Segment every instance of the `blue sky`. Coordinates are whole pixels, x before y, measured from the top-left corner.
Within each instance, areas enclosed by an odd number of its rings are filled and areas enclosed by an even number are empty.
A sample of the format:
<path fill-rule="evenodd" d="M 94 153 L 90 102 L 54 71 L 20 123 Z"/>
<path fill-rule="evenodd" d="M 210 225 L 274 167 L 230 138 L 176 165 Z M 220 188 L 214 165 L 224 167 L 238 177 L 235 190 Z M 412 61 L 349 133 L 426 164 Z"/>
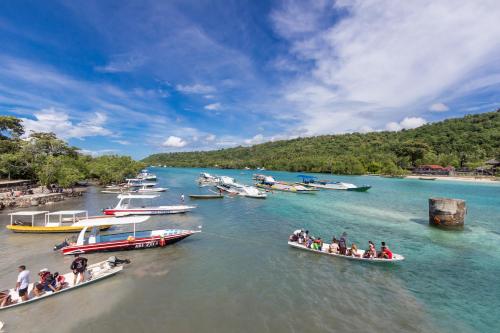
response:
<path fill-rule="evenodd" d="M 27 130 L 52 131 L 90 154 L 119 153 L 139 158 L 158 152 L 214 149 L 310 135 L 412 128 L 441 119 L 494 110 L 500 107 L 500 3 L 496 1 L 314 1 L 105 1 L 1 1 L 0 9 L 0 113 L 22 117 Z"/>

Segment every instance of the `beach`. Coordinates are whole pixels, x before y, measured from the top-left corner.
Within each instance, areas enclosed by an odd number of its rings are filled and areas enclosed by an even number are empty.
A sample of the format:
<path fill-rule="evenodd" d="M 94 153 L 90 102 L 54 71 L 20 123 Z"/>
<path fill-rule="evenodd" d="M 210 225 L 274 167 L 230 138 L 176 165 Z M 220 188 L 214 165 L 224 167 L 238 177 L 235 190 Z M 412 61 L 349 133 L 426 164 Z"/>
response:
<path fill-rule="evenodd" d="M 481 183 L 500 184 L 500 182 L 497 177 L 479 177 L 469 176 L 471 177 L 465 176 L 449 176 L 429 175 L 409 175 L 404 177 L 409 179 L 430 178 L 436 178 L 436 180 L 451 181 L 467 182 L 474 183 Z"/>

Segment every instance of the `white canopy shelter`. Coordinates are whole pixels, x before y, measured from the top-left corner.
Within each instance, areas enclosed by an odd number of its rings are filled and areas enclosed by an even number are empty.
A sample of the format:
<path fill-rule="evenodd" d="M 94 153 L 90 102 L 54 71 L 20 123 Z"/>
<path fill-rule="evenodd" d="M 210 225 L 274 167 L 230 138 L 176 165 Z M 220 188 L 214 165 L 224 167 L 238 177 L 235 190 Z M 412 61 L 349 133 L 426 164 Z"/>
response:
<path fill-rule="evenodd" d="M 20 216 L 31 217 L 31 223 L 33 227 L 35 223 L 35 216 L 42 215 L 49 213 L 49 211 L 20 211 L 18 212 L 11 213 L 9 214 L 11 218 L 10 220 L 10 224 L 13 225 L 15 216 Z"/>

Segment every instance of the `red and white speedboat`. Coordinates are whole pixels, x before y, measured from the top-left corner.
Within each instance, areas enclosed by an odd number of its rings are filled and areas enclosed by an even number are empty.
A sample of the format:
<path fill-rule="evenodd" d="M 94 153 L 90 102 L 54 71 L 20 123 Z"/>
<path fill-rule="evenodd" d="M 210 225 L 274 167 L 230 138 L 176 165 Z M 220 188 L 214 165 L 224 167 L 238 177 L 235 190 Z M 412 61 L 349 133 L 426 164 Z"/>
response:
<path fill-rule="evenodd" d="M 109 251 L 119 251 L 163 247 L 177 242 L 191 235 L 201 231 L 189 230 L 169 229 L 136 231 L 136 223 L 132 223 L 134 227 L 132 232 L 128 232 L 100 235 L 99 223 L 85 222 L 81 224 L 84 226 L 78 237 L 76 243 L 70 243 L 65 240 L 62 244 L 54 246 L 54 250 L 60 250 L 62 254 L 67 255 Z M 86 232 L 90 227 L 93 231 L 86 237 Z"/>
<path fill-rule="evenodd" d="M 184 213 L 190 211 L 195 208 L 195 206 L 181 205 L 155 206 L 144 206 L 140 205 L 134 206 L 131 201 L 135 201 L 147 199 L 153 199 L 159 197 L 159 195 L 151 195 L 129 194 L 122 194 L 117 197 L 119 200 L 118 204 L 113 208 L 108 208 L 103 210 L 105 215 L 158 215 L 173 214 Z"/>

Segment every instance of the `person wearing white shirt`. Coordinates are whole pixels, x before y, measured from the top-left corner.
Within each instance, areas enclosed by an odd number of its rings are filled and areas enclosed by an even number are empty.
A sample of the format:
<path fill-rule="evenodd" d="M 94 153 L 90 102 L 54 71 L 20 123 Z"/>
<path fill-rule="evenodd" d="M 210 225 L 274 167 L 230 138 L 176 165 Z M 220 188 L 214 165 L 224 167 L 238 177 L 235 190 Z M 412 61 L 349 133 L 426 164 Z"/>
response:
<path fill-rule="evenodd" d="M 28 289 L 30 281 L 29 277 L 30 273 L 27 269 L 26 271 L 26 266 L 22 265 L 18 267 L 19 272 L 16 285 L 15 290 L 18 291 L 19 297 L 24 301 L 28 300 Z"/>

